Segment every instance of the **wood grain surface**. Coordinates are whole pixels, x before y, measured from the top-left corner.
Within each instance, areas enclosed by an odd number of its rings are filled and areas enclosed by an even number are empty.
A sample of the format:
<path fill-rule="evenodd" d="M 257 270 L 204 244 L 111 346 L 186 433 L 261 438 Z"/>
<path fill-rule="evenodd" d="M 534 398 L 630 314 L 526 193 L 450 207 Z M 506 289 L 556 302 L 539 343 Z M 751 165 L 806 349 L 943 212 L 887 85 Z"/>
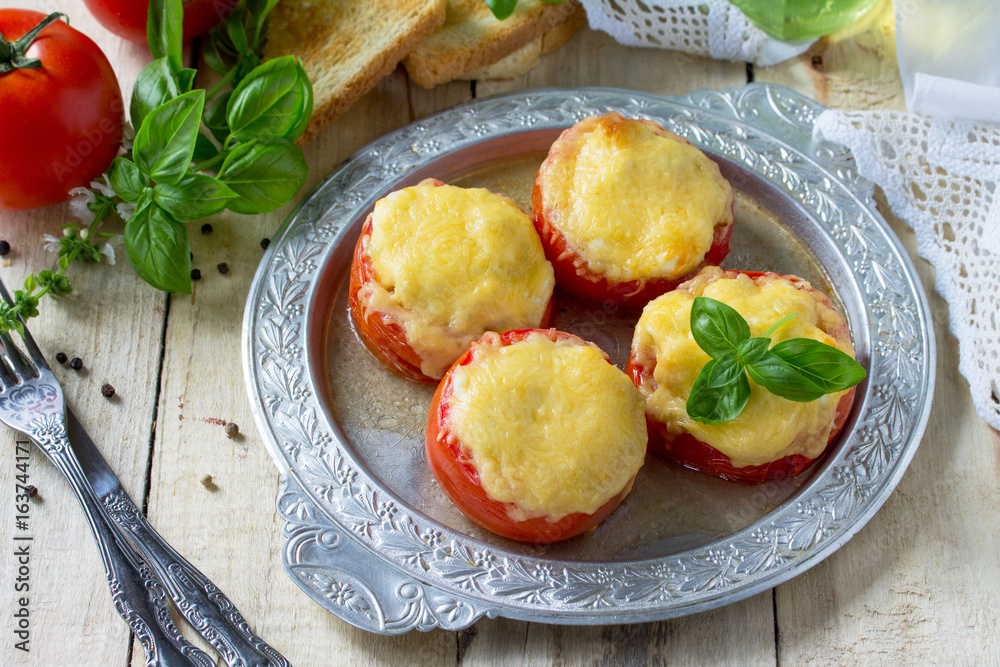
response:
<path fill-rule="evenodd" d="M 31 327 L 50 361 L 58 351 L 83 358 L 85 370 L 55 369 L 83 423 L 137 502 L 148 496 L 148 517 L 166 539 L 226 591 L 254 628 L 295 665 L 589 665 L 997 664 L 1000 617 L 1000 438 L 974 412 L 966 383 L 957 370 L 957 343 L 947 332 L 947 306 L 933 291 L 933 269 L 916 255 L 913 233 L 882 206 L 915 261 L 930 298 L 938 341 L 937 390 L 927 434 L 899 488 L 870 523 L 843 548 L 813 569 L 776 589 L 723 608 L 671 621 L 624 626 L 568 627 L 486 618 L 463 632 L 434 631 L 387 638 L 354 629 L 308 599 L 281 569 L 282 525 L 274 510 L 279 479 L 252 421 L 239 355 L 243 304 L 262 252 L 260 241 L 274 233 L 292 205 L 269 215 L 249 217 L 228 213 L 214 217 L 210 236 L 191 225 L 194 265 L 203 272 L 194 295 L 167 297 L 140 282 L 123 258 L 115 267 L 73 267 L 74 296 L 58 302 L 48 298 Z M 311 177 L 300 198 L 340 162 L 377 137 L 431 112 L 478 97 L 529 87 L 615 86 L 667 94 L 741 86 L 750 79 L 779 82 L 837 108 L 902 108 L 889 1 L 884 0 L 861 23 L 818 43 L 805 55 L 772 68 L 756 68 L 657 50 L 622 47 L 605 35 L 584 29 L 523 78 L 509 82 L 451 83 L 428 91 L 411 84 L 399 68 L 305 149 Z M 14 648 L 14 555 L 15 433 L 2 429 L 0 448 L 0 665 L 142 665 L 142 654 L 112 606 L 99 560 L 83 516 L 66 483 L 38 452 L 31 452 L 30 475 L 40 494 L 31 504 L 31 652 Z M 67 206 L 0 215 L 0 234 L 14 249 L 0 268 L 0 276 L 9 286 L 52 263 L 40 239 L 70 217 Z M 69 12 L 74 26 L 99 42 L 127 92 L 149 54 L 107 33 L 73 0 L 18 0 L 21 6 Z M 228 421 L 239 424 L 242 434 L 230 441 L 222 431 Z M 99 394 L 103 382 L 113 383 L 118 395 L 110 401 Z M 210 489 L 200 481 L 211 474 Z"/>

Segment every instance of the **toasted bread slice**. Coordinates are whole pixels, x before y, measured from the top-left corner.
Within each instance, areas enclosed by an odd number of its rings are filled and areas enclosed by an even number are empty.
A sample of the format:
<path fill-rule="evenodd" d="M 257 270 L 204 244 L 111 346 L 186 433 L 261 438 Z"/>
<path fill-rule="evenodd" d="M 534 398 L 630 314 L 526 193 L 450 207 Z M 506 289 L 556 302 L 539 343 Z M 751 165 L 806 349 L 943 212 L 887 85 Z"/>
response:
<path fill-rule="evenodd" d="M 491 65 L 469 71 L 458 77 L 463 80 L 501 80 L 514 79 L 524 75 L 539 63 L 540 57 L 564 46 L 576 32 L 586 21 L 586 14 L 582 6 L 573 2 L 577 9 L 565 20 L 544 34 Z"/>
<path fill-rule="evenodd" d="M 468 71 L 491 65 L 544 34 L 568 18 L 577 9 L 574 2 L 553 3 L 536 0 L 520 0 L 513 14 L 503 21 L 497 20 L 483 0 L 447 0 L 446 22 L 404 59 L 404 65 L 413 80 L 424 87 L 429 87 L 458 78 Z"/>
<path fill-rule="evenodd" d="M 400 60 L 433 32 L 445 20 L 445 0 L 284 0 L 275 7 L 270 19 L 268 38 L 264 53 L 266 59 L 293 53 L 301 58 L 313 84 L 314 110 L 308 126 L 298 143 L 305 144 L 392 71 Z"/>

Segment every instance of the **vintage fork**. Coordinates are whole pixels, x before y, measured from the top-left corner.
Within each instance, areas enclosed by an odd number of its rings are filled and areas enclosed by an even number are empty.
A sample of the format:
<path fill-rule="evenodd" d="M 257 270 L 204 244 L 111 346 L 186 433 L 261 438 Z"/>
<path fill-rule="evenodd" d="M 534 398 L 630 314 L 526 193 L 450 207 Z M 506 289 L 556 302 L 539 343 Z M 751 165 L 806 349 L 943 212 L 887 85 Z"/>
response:
<path fill-rule="evenodd" d="M 229 667 L 255 666 L 284 667 L 290 663 L 254 633 L 228 598 L 204 575 L 169 546 L 147 522 L 71 412 L 67 415 L 63 390 L 22 321 L 22 338 L 31 360 L 26 359 L 7 334 L 0 332 L 0 421 L 28 435 L 70 482 L 87 516 L 102 555 L 115 606 L 143 644 L 148 664 L 176 665 L 181 664 L 215 665 L 209 656 L 186 641 L 172 624 L 162 592 L 164 588 L 193 628 L 215 648 Z M 12 302 L 4 284 L 0 280 L 0 295 L 9 306 Z M 67 431 L 67 422 L 74 432 L 72 444 Z M 134 549 L 141 558 L 124 555 Z M 145 588 L 149 597 L 137 593 Z"/>

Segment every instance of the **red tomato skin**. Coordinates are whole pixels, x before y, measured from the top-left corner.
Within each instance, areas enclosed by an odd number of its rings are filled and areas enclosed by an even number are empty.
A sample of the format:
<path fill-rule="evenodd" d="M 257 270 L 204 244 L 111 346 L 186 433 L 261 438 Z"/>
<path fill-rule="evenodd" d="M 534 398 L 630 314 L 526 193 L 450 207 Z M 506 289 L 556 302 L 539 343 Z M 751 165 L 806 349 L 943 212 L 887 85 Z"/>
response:
<path fill-rule="evenodd" d="M 553 523 L 542 517 L 517 522 L 508 515 L 506 503 L 491 499 L 481 485 L 479 474 L 472 462 L 469 452 L 452 433 L 447 425 L 450 405 L 452 370 L 473 361 L 475 349 L 471 349 L 454 363 L 437 387 L 430 406 L 425 443 L 426 454 L 431 470 L 441 487 L 462 513 L 477 525 L 500 536 L 526 543 L 546 544 L 564 540 L 583 534 L 596 527 L 614 512 L 631 490 L 631 480 L 619 494 L 610 499 L 593 514 L 573 513 Z M 554 340 L 581 340 L 571 334 L 550 329 L 525 329 L 509 331 L 501 335 L 502 344 L 507 345 L 524 340 L 530 333 L 542 333 Z"/>
<path fill-rule="evenodd" d="M 0 130 L 0 210 L 24 210 L 64 202 L 72 188 L 86 186 L 106 170 L 118 153 L 124 122 L 124 107 L 117 78 L 108 60 L 92 40 L 59 20 L 46 27 L 27 50 L 26 57 L 41 59 L 42 67 L 38 69 L 17 69 L 0 76 Z M 8 41 L 14 41 L 37 25 L 46 15 L 40 12 L 0 8 L 0 31 Z"/>
<path fill-rule="evenodd" d="M 648 451 L 666 458 L 684 467 L 731 481 L 753 485 L 797 475 L 804 471 L 825 454 L 826 450 L 814 459 L 795 454 L 759 465 L 736 467 L 723 452 L 685 432 L 680 434 L 671 434 L 664 424 L 647 413 L 646 418 L 649 437 Z M 848 419 L 856 394 L 856 387 L 851 387 L 841 398 L 836 407 L 834 421 L 827 442 L 827 448 L 836 439 Z M 637 388 L 644 382 L 653 378 L 653 368 L 640 363 L 633 352 L 628 360 L 625 371 Z M 733 274 L 741 273 L 753 278 L 769 275 L 774 276 L 779 274 L 755 271 L 729 271 Z M 845 321 L 839 335 L 849 335 Z M 822 292 L 809 288 L 824 299 L 829 300 Z"/>
<path fill-rule="evenodd" d="M 422 373 L 420 355 L 406 342 L 405 330 L 386 313 L 373 311 L 365 315 L 359 296 L 360 291 L 365 285 L 377 281 L 371 259 L 363 247 L 372 234 L 372 216 L 370 213 L 364 224 L 353 254 L 349 282 L 349 307 L 351 318 L 360 339 L 371 354 L 390 370 L 410 380 L 427 383 L 439 383 L 438 379 Z M 550 297 L 539 327 L 547 327 L 552 320 L 553 301 Z M 426 179 L 438 186 L 445 185 L 443 181 L 436 179 Z"/>
<path fill-rule="evenodd" d="M 140 43 L 147 43 L 148 4 L 147 0 L 83 0 L 85 4 L 95 18 L 109 31 L 129 41 Z M 216 25 L 236 7 L 238 0 L 184 0 L 183 39 L 189 40 L 206 32 Z"/>

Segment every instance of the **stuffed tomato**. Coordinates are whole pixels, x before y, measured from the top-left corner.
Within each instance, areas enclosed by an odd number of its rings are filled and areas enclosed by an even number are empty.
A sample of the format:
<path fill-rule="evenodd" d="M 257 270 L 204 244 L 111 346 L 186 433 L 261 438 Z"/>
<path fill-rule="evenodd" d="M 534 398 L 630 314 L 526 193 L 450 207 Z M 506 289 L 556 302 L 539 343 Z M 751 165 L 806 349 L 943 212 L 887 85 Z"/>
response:
<path fill-rule="evenodd" d="M 430 468 L 446 494 L 471 521 L 496 534 L 523 542 L 550 543 L 586 533 L 607 518 L 628 494 L 645 455 L 647 438 L 643 396 L 598 347 L 566 332 L 536 329 L 484 334 L 448 371 L 432 399 L 426 433 L 426 451 Z"/>
<path fill-rule="evenodd" d="M 642 308 L 649 300 L 676 287 L 703 266 L 719 264 L 728 254 L 733 221 L 733 192 L 717 165 L 695 146 L 651 121 L 627 119 L 613 112 L 605 116 L 587 118 L 563 132 L 540 167 L 533 189 L 534 222 L 561 289 L 596 304 L 613 303 L 635 311 Z"/>
<path fill-rule="evenodd" d="M 364 224 L 352 260 L 349 290 L 350 313 L 359 337 L 373 355 L 389 369 L 414 381 L 437 382 L 449 367 L 483 332 L 547 326 L 551 318 L 554 277 L 529 217 L 509 199 L 485 190 L 453 187 L 433 178 L 403 189 L 380 200 Z"/>
<path fill-rule="evenodd" d="M 799 474 L 820 457 L 845 424 L 854 399 L 855 388 L 826 394 L 805 403 L 779 397 L 749 379 L 750 399 L 737 418 L 721 423 L 703 423 L 690 418 L 685 405 L 702 367 L 710 360 L 691 335 L 690 316 L 695 297 L 707 296 L 735 308 L 746 321 L 753 336 L 760 336 L 789 314 L 796 314 L 770 334 L 771 344 L 795 338 L 813 339 L 855 357 L 848 325 L 827 296 L 800 278 L 772 273 L 728 271 L 709 266 L 675 290 L 648 303 L 637 324 L 626 371 L 646 398 L 650 450 L 686 467 L 734 481 L 753 483 Z"/>

